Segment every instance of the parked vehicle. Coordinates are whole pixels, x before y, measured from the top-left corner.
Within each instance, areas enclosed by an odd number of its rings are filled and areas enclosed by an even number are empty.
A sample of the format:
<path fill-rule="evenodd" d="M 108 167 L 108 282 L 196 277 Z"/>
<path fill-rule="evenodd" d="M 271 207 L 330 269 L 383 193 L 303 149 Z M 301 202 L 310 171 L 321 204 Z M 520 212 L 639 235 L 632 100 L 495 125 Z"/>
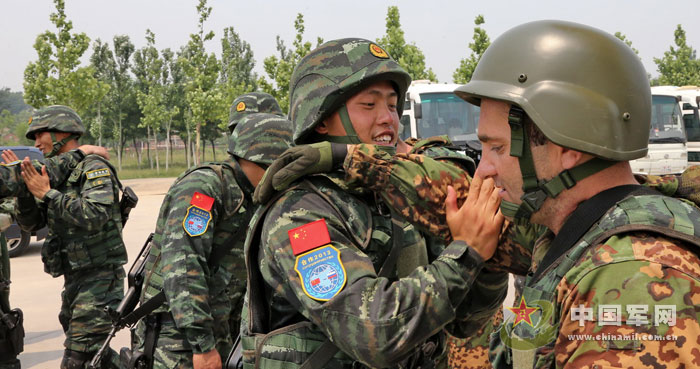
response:
<path fill-rule="evenodd" d="M 630 162 L 633 172 L 639 174 L 663 175 L 668 174 L 678 174 L 684 171 L 688 165 L 688 153 L 686 136 L 679 97 L 675 93 L 676 87 L 660 86 L 662 87 L 652 87 L 652 112 L 649 143 L 647 156 Z"/>
<path fill-rule="evenodd" d="M 684 86 L 677 89 L 676 93 L 680 98 L 681 107 L 683 114 L 684 126 L 687 138 L 688 160 L 688 165 L 700 165 L 700 116 L 699 112 L 700 104 L 700 87 L 696 86 Z"/>
<path fill-rule="evenodd" d="M 476 135 L 479 119 L 479 107 L 468 103 L 455 95 L 453 91 L 461 85 L 455 84 L 436 83 L 426 80 L 416 80 L 411 83 L 406 96 L 399 135 L 404 140 L 410 137 L 419 138 L 424 138 L 441 135 L 448 135 L 453 143 L 463 148 L 478 163 L 481 147 Z"/>
<path fill-rule="evenodd" d="M 6 238 L 10 257 L 18 256 L 25 252 L 30 244 L 31 236 L 36 236 L 37 240 L 42 240 L 48 235 L 48 229 L 45 227 L 35 232 L 31 233 L 24 231 L 14 222 L 4 233 Z M 26 146 L 0 146 L 0 151 L 5 150 L 11 150 L 21 159 L 28 156 L 31 160 L 38 160 L 43 162 L 44 157 L 41 151 L 37 148 Z"/>

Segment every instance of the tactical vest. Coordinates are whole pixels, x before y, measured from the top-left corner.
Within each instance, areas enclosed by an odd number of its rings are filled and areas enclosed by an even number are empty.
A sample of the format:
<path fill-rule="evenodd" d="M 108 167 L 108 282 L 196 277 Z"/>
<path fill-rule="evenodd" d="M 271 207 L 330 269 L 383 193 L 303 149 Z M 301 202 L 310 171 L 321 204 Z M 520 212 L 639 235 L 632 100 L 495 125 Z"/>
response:
<path fill-rule="evenodd" d="M 231 239 L 238 229 L 233 222 L 221 221 L 241 213 L 245 213 L 246 196 L 234 178 L 232 165 L 226 163 L 206 163 L 188 170 L 177 178 L 171 188 L 176 186 L 184 178 L 196 170 L 209 169 L 218 175 L 222 196 L 228 196 L 230 201 L 216 202 L 218 220 L 214 230 L 213 243 L 211 253 L 215 254 L 216 250 L 231 249 L 231 245 L 238 243 L 242 244 L 242 240 Z M 145 269 L 148 271 L 145 278 L 145 285 L 142 302 L 162 291 L 164 281 L 162 273 L 163 265 L 160 264 L 162 241 L 167 235 L 155 235 L 154 242 L 147 259 Z M 216 260 L 210 260 L 210 273 L 214 274 L 225 258 L 220 258 Z M 167 305 L 160 307 L 155 312 L 168 311 Z M 225 291 L 210 291 L 210 294 L 222 293 Z"/>
<path fill-rule="evenodd" d="M 316 367 L 339 368 L 362 368 L 366 367 L 343 352 L 336 349 L 330 351 L 332 358 L 319 364 L 313 360 L 320 360 L 318 353 L 320 347 L 333 345 L 319 328 L 309 321 L 305 321 L 272 330 L 269 328 L 270 320 L 270 306 L 265 297 L 267 286 L 260 272 L 258 260 L 262 224 L 269 209 L 282 195 L 292 191 L 303 190 L 314 193 L 330 206 L 334 211 L 334 215 L 343 223 L 348 239 L 352 240 L 355 247 L 366 252 L 374 247 L 388 251 L 382 255 L 370 255 L 378 275 L 389 275 L 391 280 L 395 280 L 409 274 L 417 267 L 429 264 L 425 241 L 413 226 L 394 217 L 394 223 L 387 208 L 384 213 L 379 208 L 383 205 L 379 199 L 375 199 L 376 208 L 337 188 L 343 184 L 331 175 L 322 175 L 291 188 L 279 194 L 263 208 L 259 209 L 253 217 L 244 249 L 248 276 L 248 287 L 242 315 L 241 337 L 242 347 L 243 367 L 247 369 L 258 368 L 312 368 Z M 397 226 L 404 232 L 399 232 L 404 242 L 399 242 L 400 247 L 395 249 L 398 255 L 396 263 L 389 267 L 385 260 L 392 258 L 389 251 L 392 247 L 393 231 Z M 359 209 L 367 215 L 364 219 L 356 216 L 350 217 L 347 209 Z M 386 265 L 390 270 L 379 271 Z"/>
<path fill-rule="evenodd" d="M 49 234 L 42 248 L 42 259 L 44 263 L 45 271 L 55 277 L 84 270 L 103 267 L 107 265 L 121 266 L 127 262 L 126 250 L 121 236 L 122 226 L 119 204 L 119 185 L 114 168 L 107 163 L 111 170 L 112 190 L 115 199 L 109 210 L 110 218 L 99 231 L 81 228 L 74 225 L 65 223 L 62 219 L 47 219 Z M 86 179 L 84 166 L 93 161 L 99 161 L 105 164 L 105 161 L 93 155 L 87 155 L 73 170 L 66 182 L 56 189 L 64 195 L 73 198 L 79 198 Z"/>
<path fill-rule="evenodd" d="M 568 253 L 561 257 L 536 280 L 531 276 L 527 277 L 522 296 L 527 303 L 542 301 L 546 304 L 551 304 L 551 309 L 539 309 L 532 315 L 535 328 L 530 327 L 526 324 L 520 324 L 513 330 L 511 321 L 505 322 L 500 332 L 496 332 L 492 337 L 491 348 L 500 353 L 493 362 L 494 368 L 530 369 L 535 368 L 553 368 L 555 363 L 554 347 L 559 331 L 561 307 L 556 305 L 557 287 L 565 276 L 568 284 L 575 285 L 591 271 L 602 266 L 626 260 L 636 260 L 632 247 L 617 253 L 613 253 L 605 260 L 578 262 L 588 249 L 609 239 L 613 236 L 633 232 L 644 232 L 655 233 L 696 247 L 695 252 L 700 254 L 700 210 L 684 201 L 660 195 L 629 196 L 620 201 L 599 220 L 574 246 Z M 543 319 L 546 324 L 535 323 Z"/>

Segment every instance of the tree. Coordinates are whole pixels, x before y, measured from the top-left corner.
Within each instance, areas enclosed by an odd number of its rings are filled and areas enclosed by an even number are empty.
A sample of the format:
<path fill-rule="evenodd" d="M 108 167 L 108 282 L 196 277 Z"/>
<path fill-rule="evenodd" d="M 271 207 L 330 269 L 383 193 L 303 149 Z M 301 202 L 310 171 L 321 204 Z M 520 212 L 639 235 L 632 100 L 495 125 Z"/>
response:
<path fill-rule="evenodd" d="M 478 15 L 474 22 L 476 26 L 474 29 L 473 40 L 468 46 L 471 51 L 469 57 L 461 60 L 460 65 L 453 74 L 453 79 L 454 83 L 463 84 L 469 82 L 472 76 L 478 62 L 490 44 L 490 40 L 484 29 L 479 26 L 485 23 L 483 15 Z"/>
<path fill-rule="evenodd" d="M 167 110 L 165 123 L 166 137 L 166 171 L 168 170 L 170 161 L 172 160 L 172 151 L 171 132 L 174 121 L 184 123 L 183 113 L 186 105 L 185 97 L 184 72 L 182 66 L 178 61 L 179 60 L 170 49 L 167 48 L 161 52 L 164 64 L 162 78 L 164 89 L 164 104 Z"/>
<path fill-rule="evenodd" d="M 89 129 L 93 137 L 98 137 L 98 145 L 102 146 L 104 120 L 102 116 L 102 107 L 105 103 L 106 97 L 110 90 L 113 82 L 113 76 L 115 72 L 116 65 L 114 60 L 114 56 L 107 43 L 104 43 L 98 38 L 93 45 L 93 53 L 90 59 L 91 65 L 94 71 L 94 76 L 99 82 L 100 89 L 95 102 L 95 114 Z"/>
<path fill-rule="evenodd" d="M 385 49 L 411 76 L 413 80 L 426 79 L 437 82 L 437 78 L 431 68 L 426 68 L 425 57 L 422 51 L 413 43 L 407 44 L 405 40 L 404 33 L 401 27 L 399 11 L 398 6 L 389 6 L 386 19 L 386 34 L 381 38 L 377 39 L 377 43 L 385 48 Z"/>
<path fill-rule="evenodd" d="M 677 86 L 690 85 L 696 85 L 700 84 L 700 60 L 697 59 L 697 51 L 687 44 L 686 39 L 686 34 L 681 25 L 679 23 L 674 33 L 674 41 L 676 48 L 671 46 L 669 50 L 665 52 L 663 58 L 653 58 L 660 73 L 658 82 L 664 85 L 673 85 Z"/>
<path fill-rule="evenodd" d="M 257 86 L 257 74 L 253 72 L 255 62 L 252 50 L 250 44 L 240 38 L 240 36 L 235 32 L 233 27 L 224 28 L 224 36 L 221 41 L 222 47 L 220 82 L 220 87 L 223 91 L 225 105 L 222 110 L 222 116 L 219 120 L 223 123 L 221 129 L 226 130 L 228 106 L 237 96 L 247 92 L 256 90 Z"/>
<path fill-rule="evenodd" d="M 288 50 L 279 35 L 276 37 L 277 49 L 280 54 L 279 58 L 273 55 L 264 59 L 264 69 L 268 76 L 270 83 L 262 77 L 257 81 L 264 92 L 271 94 L 278 102 L 283 111 L 287 111 L 289 107 L 289 83 L 294 68 L 302 58 L 310 52 L 312 46 L 311 42 L 303 42 L 303 34 L 305 30 L 303 15 L 298 13 L 294 23 L 294 27 L 297 33 L 293 42 L 294 50 L 292 51 Z M 317 46 L 324 42 L 321 38 L 317 38 Z"/>
<path fill-rule="evenodd" d="M 24 78 L 25 102 L 35 107 L 57 104 L 67 105 L 76 110 L 79 114 L 85 112 L 92 103 L 99 98 L 99 94 L 104 90 L 96 78 L 91 67 L 80 67 L 80 59 L 89 46 L 90 38 L 84 33 L 71 33 L 73 26 L 66 16 L 64 0 L 54 0 L 57 12 L 50 14 L 50 19 L 57 29 L 57 33 L 53 33 L 48 30 L 37 36 L 34 47 L 38 55 L 38 60 L 27 65 L 24 72 Z"/>
<path fill-rule="evenodd" d="M 115 60 L 115 66 L 112 77 L 113 85 L 110 91 L 111 97 L 111 109 L 113 109 L 114 129 L 113 136 L 117 142 L 118 169 L 121 170 L 123 151 L 126 140 L 124 132 L 124 118 L 128 117 L 131 110 L 137 109 L 133 88 L 133 82 L 129 73 L 131 64 L 130 59 L 135 49 L 128 35 L 122 35 L 113 37 L 113 44 Z M 138 160 L 140 164 L 140 154 L 137 150 Z"/>
<path fill-rule="evenodd" d="M 625 35 L 618 31 L 613 35 L 617 38 L 622 41 L 632 49 L 635 53 L 635 54 L 639 55 L 639 51 L 635 48 L 632 45 L 632 41 L 628 39 L 627 38 Z"/>
<path fill-rule="evenodd" d="M 0 89 L 0 111 L 8 110 L 10 114 L 16 114 L 22 111 L 27 110 L 32 108 L 24 102 L 22 91 L 12 92 L 9 88 L 5 87 L 5 88 Z"/>
<path fill-rule="evenodd" d="M 215 109 L 220 106 L 224 98 L 220 89 L 215 88 L 220 68 L 219 62 L 213 53 L 207 54 L 204 48 L 204 43 L 214 38 L 214 31 L 204 33 L 204 24 L 210 15 L 213 8 L 206 6 L 206 0 L 200 0 L 197 9 L 199 15 L 198 32 L 191 35 L 184 54 L 182 57 L 185 74 L 187 78 L 186 87 L 186 98 L 191 115 L 189 122 L 194 123 L 196 131 L 196 143 L 194 159 L 195 166 L 200 163 L 199 156 L 202 126 L 213 120 L 222 114 Z M 188 148 L 190 139 L 188 128 Z"/>

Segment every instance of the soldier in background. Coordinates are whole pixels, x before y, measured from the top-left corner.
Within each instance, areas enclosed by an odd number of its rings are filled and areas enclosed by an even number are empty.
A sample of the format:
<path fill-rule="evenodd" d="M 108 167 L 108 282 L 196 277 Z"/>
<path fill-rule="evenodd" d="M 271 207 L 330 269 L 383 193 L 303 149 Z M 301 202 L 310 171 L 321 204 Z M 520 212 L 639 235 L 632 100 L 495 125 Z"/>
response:
<path fill-rule="evenodd" d="M 83 157 L 71 170 L 62 171 L 56 176 L 49 177 L 46 167 L 38 171 L 26 158 L 22 164 L 21 176 L 26 187 L 33 197 L 18 197 L 17 222 L 29 232 L 48 224 L 49 233 L 41 252 L 45 271 L 55 277 L 64 275 L 64 286 L 59 320 L 66 336 L 64 343 L 65 349 L 61 367 L 66 369 L 81 368 L 93 357 L 110 330 L 111 322 L 103 309 L 108 306 L 115 309 L 123 295 L 123 281 L 125 274 L 122 266 L 127 260 L 126 250 L 121 236 L 122 224 L 119 203 L 119 184 L 114 168 L 103 159 L 94 154 Z M 69 107 L 57 105 L 38 110 L 32 117 L 26 135 L 49 158 L 78 148 L 78 138 L 85 132 L 80 117 Z M 117 367 L 117 356 L 111 351 L 106 366 Z M 9 189 L 19 187 L 16 181 Z M 8 193 L 3 195 L 12 196 L 17 194 Z M 78 150 L 75 155 L 84 154 Z"/>
<path fill-rule="evenodd" d="M 24 332 L 22 326 L 22 313 L 18 309 L 12 310 L 9 302 L 10 288 L 10 266 L 9 253 L 5 237 L 3 233 L 12 222 L 10 214 L 0 213 L 0 369 L 20 369 L 20 361 L 16 358 L 22 349 Z"/>
<path fill-rule="evenodd" d="M 266 113 L 276 115 L 281 117 L 285 116 L 275 98 L 269 94 L 261 92 L 250 92 L 236 97 L 230 109 L 228 127 L 229 131 L 233 132 L 235 126 L 239 123 L 242 118 L 250 114 L 259 113 Z"/>
<path fill-rule="evenodd" d="M 246 285 L 245 265 L 242 253 L 244 238 L 254 209 L 252 194 L 266 167 L 291 145 L 292 123 L 276 114 L 252 113 L 237 118 L 237 124 L 229 139 L 229 160 L 219 163 L 204 164 L 188 170 L 178 177 L 167 193 L 160 210 L 153 242 L 146 263 L 146 272 L 141 304 L 164 290 L 167 301 L 137 324 L 135 347 L 153 361 L 153 368 L 192 368 L 199 369 L 220 368 L 232 345 L 232 333 L 236 336 L 240 325 L 240 312 Z"/>

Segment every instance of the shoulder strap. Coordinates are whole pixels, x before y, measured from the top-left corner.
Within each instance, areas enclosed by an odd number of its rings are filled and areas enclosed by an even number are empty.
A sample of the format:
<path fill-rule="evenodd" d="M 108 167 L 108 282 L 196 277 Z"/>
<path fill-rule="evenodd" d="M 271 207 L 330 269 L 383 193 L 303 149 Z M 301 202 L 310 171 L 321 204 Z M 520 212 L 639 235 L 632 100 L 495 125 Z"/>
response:
<path fill-rule="evenodd" d="M 623 185 L 606 190 L 581 203 L 569 217 L 558 233 L 530 281 L 535 283 L 561 256 L 565 255 L 596 222 L 609 210 L 617 203 L 623 199 L 631 195 L 650 194 L 656 194 L 657 192 L 646 187 L 638 185 Z"/>
<path fill-rule="evenodd" d="M 142 304 L 137 308 L 128 314 L 118 322 L 119 327 L 131 326 L 139 321 L 140 319 L 156 310 L 159 306 L 160 307 L 166 300 L 165 292 L 161 291 Z"/>

